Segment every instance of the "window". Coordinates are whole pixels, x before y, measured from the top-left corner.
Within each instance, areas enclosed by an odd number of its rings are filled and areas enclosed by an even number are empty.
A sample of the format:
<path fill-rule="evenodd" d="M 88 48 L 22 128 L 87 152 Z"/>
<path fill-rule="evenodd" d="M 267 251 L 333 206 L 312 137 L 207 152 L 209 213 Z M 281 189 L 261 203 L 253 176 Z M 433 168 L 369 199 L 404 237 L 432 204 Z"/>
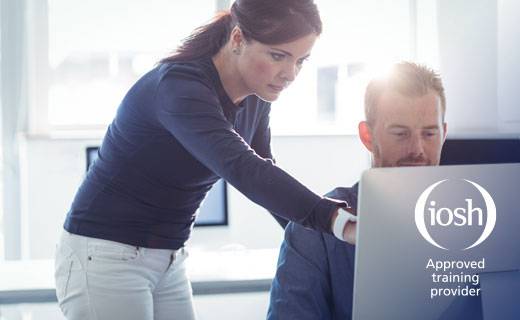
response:
<path fill-rule="evenodd" d="M 298 78 L 273 106 L 272 123 L 274 133 L 317 134 L 357 134 L 357 123 L 364 118 L 363 103 L 364 91 L 369 77 L 373 73 L 396 61 L 412 58 L 410 0 L 383 1 L 379 0 L 351 1 L 337 0 L 317 0 L 323 23 L 323 31 L 314 48 L 310 59 L 301 72 Z"/>
<path fill-rule="evenodd" d="M 215 9 L 216 0 L 181 1 L 159 0 L 150 1 L 132 0 L 91 1 L 71 0 L 48 0 L 47 20 L 48 24 L 48 102 L 33 107 L 47 109 L 48 119 L 48 127 L 53 130 L 88 127 L 86 128 L 104 127 L 111 121 L 120 102 L 126 92 L 136 80 L 175 48 L 182 38 L 186 37 L 194 28 L 206 22 L 212 16 Z"/>
<path fill-rule="evenodd" d="M 36 62 L 46 64 L 47 76 L 37 82 L 48 84 L 45 92 L 32 100 L 32 130 L 46 132 L 64 129 L 104 129 L 112 119 L 121 100 L 132 84 L 161 58 L 171 52 L 184 37 L 211 17 L 217 6 L 227 7 L 226 1 L 202 0 L 192 2 L 163 0 L 146 1 L 134 0 L 93 1 L 67 0 L 48 0 L 46 9 L 38 17 L 48 22 L 48 40 L 43 44 L 48 50 L 48 60 Z M 323 33 L 295 83 L 273 104 L 272 119 L 273 134 L 356 134 L 358 122 L 363 118 L 363 97 L 366 84 L 371 75 L 394 62 L 409 59 L 416 60 L 424 56 L 429 63 L 435 60 L 437 47 L 434 32 L 423 32 L 435 29 L 435 0 L 398 0 L 316 0 L 323 20 Z M 39 4 L 39 0 L 29 0 Z"/>

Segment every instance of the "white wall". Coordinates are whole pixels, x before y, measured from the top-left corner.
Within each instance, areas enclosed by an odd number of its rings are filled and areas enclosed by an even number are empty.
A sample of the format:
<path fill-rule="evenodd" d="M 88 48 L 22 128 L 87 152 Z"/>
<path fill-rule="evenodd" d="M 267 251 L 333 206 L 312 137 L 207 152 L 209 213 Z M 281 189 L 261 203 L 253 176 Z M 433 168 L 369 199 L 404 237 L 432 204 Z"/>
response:
<path fill-rule="evenodd" d="M 61 230 L 65 215 L 85 172 L 85 147 L 99 144 L 99 140 L 27 138 L 22 167 L 23 211 L 28 229 L 23 231 L 25 248 L 31 259 L 52 258 L 54 245 Z M 357 181 L 362 170 L 369 166 L 369 157 L 356 136 L 311 136 L 307 137 L 274 137 L 273 148 L 279 165 L 314 191 L 320 194 L 326 193 L 337 186 L 349 186 Z M 279 246 L 282 236 L 282 231 L 273 218 L 262 208 L 253 203 L 234 189 L 229 189 L 229 226 L 196 228 L 189 246 L 205 249 L 214 249 L 231 244 L 237 244 L 252 248 L 273 248 Z"/>
<path fill-rule="evenodd" d="M 450 133 L 473 133 L 482 134 L 505 133 L 520 134 L 520 90 L 518 90 L 518 77 L 520 73 L 520 3 L 516 0 L 441 0 L 437 1 L 440 71 L 445 85 L 448 109 L 447 120 Z"/>
<path fill-rule="evenodd" d="M 495 0 L 440 0 L 437 2 L 440 69 L 446 91 L 448 113 L 447 114 L 448 129 L 450 133 L 471 132 L 498 132 L 497 99 L 497 8 Z"/>
<path fill-rule="evenodd" d="M 498 3 L 498 98 L 498 108 L 499 126 L 502 131 L 516 133 L 520 132 L 520 92 L 518 83 L 520 74 L 520 2 L 516 0 L 499 0 Z"/>

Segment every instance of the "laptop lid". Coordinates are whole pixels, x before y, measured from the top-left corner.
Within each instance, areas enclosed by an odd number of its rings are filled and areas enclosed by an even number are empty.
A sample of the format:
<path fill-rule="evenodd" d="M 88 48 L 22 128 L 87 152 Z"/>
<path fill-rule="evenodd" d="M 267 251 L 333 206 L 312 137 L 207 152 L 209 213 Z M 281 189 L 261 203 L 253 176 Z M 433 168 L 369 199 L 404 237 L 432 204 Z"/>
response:
<path fill-rule="evenodd" d="M 356 254 L 353 319 L 437 319 L 457 297 L 480 299 L 487 294 L 480 287 L 480 273 L 512 271 L 520 269 L 520 210 L 518 203 L 520 192 L 520 164 L 495 164 L 491 165 L 476 165 L 400 168 L 385 168 L 371 169 L 364 172 L 360 183 L 358 201 L 358 226 Z"/>
<path fill-rule="evenodd" d="M 520 303 L 519 299 L 520 287 L 520 270 L 514 271 L 492 272 L 481 274 L 482 302 L 483 319 L 494 319 L 509 320 L 518 319 L 520 316 Z"/>

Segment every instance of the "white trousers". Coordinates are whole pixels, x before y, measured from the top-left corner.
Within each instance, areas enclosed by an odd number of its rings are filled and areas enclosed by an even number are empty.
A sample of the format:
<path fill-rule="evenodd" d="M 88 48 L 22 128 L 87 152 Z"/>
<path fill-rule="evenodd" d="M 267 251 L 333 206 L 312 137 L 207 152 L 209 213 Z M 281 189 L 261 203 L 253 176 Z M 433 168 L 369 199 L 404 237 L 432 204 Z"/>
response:
<path fill-rule="evenodd" d="M 64 231 L 57 246 L 55 262 L 55 270 L 56 292 L 60 308 L 68 320 L 164 320 L 168 319 L 191 320 L 196 318 L 193 307 L 191 285 L 186 276 L 184 260 L 188 257 L 185 249 L 173 250 L 142 248 L 117 242 L 76 235 Z"/>

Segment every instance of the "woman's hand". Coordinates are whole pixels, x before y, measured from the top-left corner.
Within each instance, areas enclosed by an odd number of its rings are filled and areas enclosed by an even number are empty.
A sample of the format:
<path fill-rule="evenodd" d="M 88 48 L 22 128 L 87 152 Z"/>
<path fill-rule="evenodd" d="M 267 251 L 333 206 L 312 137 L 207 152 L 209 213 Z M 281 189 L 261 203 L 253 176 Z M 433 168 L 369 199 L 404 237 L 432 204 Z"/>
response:
<path fill-rule="evenodd" d="M 349 221 L 345 226 L 344 230 L 343 235 L 344 240 L 348 243 L 354 245 L 356 244 L 357 224 L 357 221 Z"/>
<path fill-rule="evenodd" d="M 342 234 L 343 236 L 343 240 L 350 244 L 355 245 L 356 241 L 357 225 L 357 218 L 355 210 L 352 208 L 338 208 L 331 219 L 332 223 L 332 230 L 334 230 L 335 224 L 339 214 L 339 211 L 342 210 L 347 211 L 340 214 L 345 215 L 350 215 L 345 225 L 344 225 Z M 337 222 L 340 223 L 342 222 Z M 337 231 L 336 234 L 337 236 Z"/>

